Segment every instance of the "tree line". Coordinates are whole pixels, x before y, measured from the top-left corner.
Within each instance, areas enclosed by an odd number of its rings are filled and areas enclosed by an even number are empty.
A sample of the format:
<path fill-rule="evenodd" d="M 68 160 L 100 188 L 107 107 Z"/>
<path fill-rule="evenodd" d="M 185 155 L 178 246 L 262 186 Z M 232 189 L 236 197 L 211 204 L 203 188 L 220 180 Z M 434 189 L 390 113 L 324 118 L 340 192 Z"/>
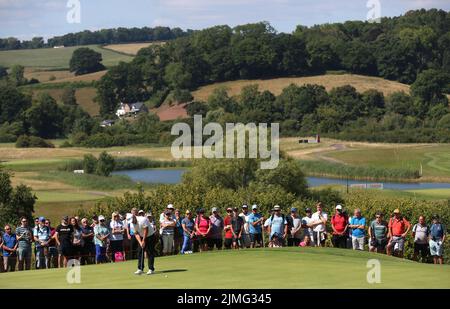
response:
<path fill-rule="evenodd" d="M 383 18 L 379 24 L 359 21 L 318 25 L 311 27 L 298 26 L 292 33 L 279 33 L 267 22 L 243 25 L 232 28 L 226 25 L 218 26 L 194 32 L 190 35 L 173 40 L 163 46 L 152 46 L 142 49 L 131 63 L 122 63 L 112 69 L 103 77 L 98 86 L 98 96 L 101 107 L 102 114 L 112 113 L 119 101 L 145 100 L 159 95 L 167 89 L 194 89 L 202 85 L 229 80 L 265 78 L 322 74 L 328 71 L 344 70 L 353 73 L 376 76 L 409 84 L 413 83 L 421 72 L 430 69 L 450 73 L 450 13 L 441 9 L 411 11 L 400 17 Z"/>
<path fill-rule="evenodd" d="M 147 27 L 139 28 L 126 28 L 120 27 L 115 29 L 104 29 L 96 31 L 85 30 L 85 31 L 67 34 L 50 38 L 46 43 L 43 37 L 35 37 L 30 40 L 20 40 L 14 37 L 4 38 L 0 38 L 0 50 L 34 49 L 41 48 L 59 46 L 75 46 L 97 44 L 109 44 L 132 43 L 142 42 L 165 41 L 188 35 L 193 31 L 189 30 L 184 31 L 180 28 L 158 27 L 151 28 Z"/>

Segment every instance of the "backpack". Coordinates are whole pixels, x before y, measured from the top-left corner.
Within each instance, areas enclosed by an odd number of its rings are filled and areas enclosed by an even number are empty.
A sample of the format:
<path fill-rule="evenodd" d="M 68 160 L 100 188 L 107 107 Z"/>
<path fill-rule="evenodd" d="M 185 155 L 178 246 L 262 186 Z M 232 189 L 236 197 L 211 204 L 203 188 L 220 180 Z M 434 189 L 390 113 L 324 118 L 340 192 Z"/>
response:
<path fill-rule="evenodd" d="M 122 252 L 116 252 L 114 256 L 115 258 L 115 262 L 124 262 L 125 260 L 123 255 Z"/>

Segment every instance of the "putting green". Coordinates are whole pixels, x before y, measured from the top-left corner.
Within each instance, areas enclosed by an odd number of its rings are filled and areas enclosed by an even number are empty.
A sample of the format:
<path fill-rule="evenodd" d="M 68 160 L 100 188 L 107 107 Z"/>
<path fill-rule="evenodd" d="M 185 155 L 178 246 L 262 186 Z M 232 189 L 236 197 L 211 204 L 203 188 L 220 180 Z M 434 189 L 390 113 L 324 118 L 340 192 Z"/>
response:
<path fill-rule="evenodd" d="M 439 266 L 424 264 L 373 253 L 331 248 L 280 248 L 278 249 L 259 249 L 235 251 L 211 252 L 198 254 L 163 257 L 156 259 L 156 273 L 151 276 L 137 276 L 132 273 L 136 270 L 136 261 L 115 264 L 93 265 L 81 267 L 81 284 L 68 284 L 66 279 L 67 269 L 42 270 L 1 274 L 0 288 L 57 288 L 61 289 L 72 288 L 156 288 L 160 289 L 171 288 L 228 288 L 232 289 L 253 288 L 450 288 L 450 265 Z M 381 283 L 369 284 L 367 280 L 367 274 L 371 269 L 366 266 L 371 259 L 376 259 L 380 262 L 381 276 Z"/>

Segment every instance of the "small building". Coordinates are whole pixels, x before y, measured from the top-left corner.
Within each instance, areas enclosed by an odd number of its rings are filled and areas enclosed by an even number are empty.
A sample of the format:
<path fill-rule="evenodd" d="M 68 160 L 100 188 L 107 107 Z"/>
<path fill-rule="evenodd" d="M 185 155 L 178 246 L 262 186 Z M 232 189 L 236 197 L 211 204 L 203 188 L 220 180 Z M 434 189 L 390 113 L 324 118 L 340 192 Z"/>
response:
<path fill-rule="evenodd" d="M 115 121 L 113 120 L 103 120 L 100 124 L 101 127 L 112 127 L 110 126 L 114 125 Z"/>
<path fill-rule="evenodd" d="M 119 118 L 129 116 L 135 116 L 140 113 L 143 112 L 148 112 L 147 108 L 143 102 L 137 102 L 135 103 L 120 103 L 120 107 L 117 109 L 116 114 Z"/>

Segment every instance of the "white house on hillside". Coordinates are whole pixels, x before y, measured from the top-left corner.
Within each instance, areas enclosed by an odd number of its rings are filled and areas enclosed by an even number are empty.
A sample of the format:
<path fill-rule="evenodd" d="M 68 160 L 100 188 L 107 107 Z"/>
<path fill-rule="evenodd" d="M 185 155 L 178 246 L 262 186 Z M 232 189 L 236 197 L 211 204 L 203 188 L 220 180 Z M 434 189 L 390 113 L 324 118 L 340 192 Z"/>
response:
<path fill-rule="evenodd" d="M 135 103 L 120 103 L 120 107 L 117 109 L 116 114 L 119 118 L 129 116 L 136 115 L 141 112 L 147 112 L 148 110 L 144 103 L 142 102 L 137 102 Z"/>

